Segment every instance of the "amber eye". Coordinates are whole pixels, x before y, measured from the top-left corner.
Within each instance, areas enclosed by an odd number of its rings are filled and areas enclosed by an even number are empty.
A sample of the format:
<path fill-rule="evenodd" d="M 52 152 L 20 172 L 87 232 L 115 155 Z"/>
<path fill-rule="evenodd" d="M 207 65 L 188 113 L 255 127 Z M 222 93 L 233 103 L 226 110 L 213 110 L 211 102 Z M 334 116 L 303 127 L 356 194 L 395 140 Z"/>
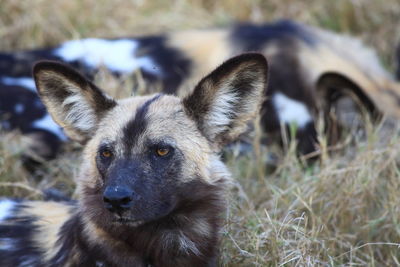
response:
<path fill-rule="evenodd" d="M 101 156 L 105 158 L 110 158 L 112 156 L 112 152 L 108 150 L 104 150 L 101 152 Z"/>
<path fill-rule="evenodd" d="M 165 156 L 169 153 L 169 149 L 167 148 L 158 148 L 156 151 L 156 152 L 158 156 Z"/>

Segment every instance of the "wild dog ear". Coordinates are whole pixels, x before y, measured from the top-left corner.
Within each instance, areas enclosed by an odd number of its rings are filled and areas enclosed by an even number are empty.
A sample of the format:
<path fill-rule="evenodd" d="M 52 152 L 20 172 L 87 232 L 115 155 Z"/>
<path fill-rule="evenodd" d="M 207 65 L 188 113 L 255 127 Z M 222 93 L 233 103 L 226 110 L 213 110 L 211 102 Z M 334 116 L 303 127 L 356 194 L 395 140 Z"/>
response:
<path fill-rule="evenodd" d="M 316 84 L 316 94 L 317 106 L 323 113 L 325 121 L 325 130 L 328 135 L 328 140 L 331 145 L 337 143 L 341 136 L 343 127 L 354 127 L 363 125 L 363 120 L 357 115 L 361 115 L 364 110 L 368 112 L 371 116 L 374 119 L 379 117 L 379 113 L 374 104 L 363 89 L 349 78 L 339 73 L 332 72 L 328 72 L 321 75 Z"/>
<path fill-rule="evenodd" d="M 190 95 L 183 99 L 183 103 L 187 114 L 195 120 L 201 132 L 211 141 L 219 147 L 228 142 L 238 137 L 238 135 L 246 130 L 247 122 L 255 116 L 264 99 L 265 92 L 267 87 L 268 73 L 268 67 L 266 59 L 263 55 L 256 53 L 247 53 L 232 58 L 225 62 L 207 76 L 201 80 Z"/>
<path fill-rule="evenodd" d="M 79 73 L 68 66 L 61 63 L 50 61 L 40 61 L 33 66 L 33 74 L 39 95 L 53 119 L 62 127 L 70 138 L 81 143 L 85 143 L 94 133 L 97 127 L 99 121 L 104 113 L 116 105 L 116 102 L 106 95 L 98 88 Z"/>
<path fill-rule="evenodd" d="M 320 106 L 322 109 L 326 109 L 330 107 L 335 101 L 341 97 L 345 96 L 353 98 L 354 101 L 358 101 L 366 110 L 372 114 L 377 110 L 374 104 L 363 89 L 349 78 L 342 74 L 334 72 L 327 72 L 320 76 L 317 82 L 316 88 L 317 94 L 317 98 L 320 102 Z"/>

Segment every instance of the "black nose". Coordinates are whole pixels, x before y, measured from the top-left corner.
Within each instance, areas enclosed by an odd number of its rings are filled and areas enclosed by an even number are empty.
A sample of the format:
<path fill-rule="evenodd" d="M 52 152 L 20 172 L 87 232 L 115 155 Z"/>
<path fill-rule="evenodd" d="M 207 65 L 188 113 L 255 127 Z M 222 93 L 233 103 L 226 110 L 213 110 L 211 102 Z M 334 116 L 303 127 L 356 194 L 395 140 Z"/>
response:
<path fill-rule="evenodd" d="M 129 189 L 124 187 L 116 186 L 107 186 L 103 194 L 103 200 L 106 208 L 112 212 L 118 212 L 129 209 L 132 206 L 133 202 L 133 194 L 132 190 Z"/>

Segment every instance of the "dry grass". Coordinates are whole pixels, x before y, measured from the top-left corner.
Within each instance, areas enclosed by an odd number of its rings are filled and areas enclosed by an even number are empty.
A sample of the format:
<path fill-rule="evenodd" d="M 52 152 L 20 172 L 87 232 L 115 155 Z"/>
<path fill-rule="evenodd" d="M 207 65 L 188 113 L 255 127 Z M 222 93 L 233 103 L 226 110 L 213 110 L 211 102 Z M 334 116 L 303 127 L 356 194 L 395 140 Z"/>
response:
<path fill-rule="evenodd" d="M 286 153 L 279 153 L 279 166 L 273 170 L 267 170 L 264 163 L 267 153 L 277 149 L 261 147 L 256 143 L 253 153 L 242 157 L 229 156 L 228 163 L 237 181 L 232 191 L 227 223 L 223 231 L 220 262 L 224 266 L 391 266 L 400 265 L 400 193 L 399 151 L 400 137 L 396 129 L 368 127 L 366 140 L 353 140 L 342 150 L 334 154 L 324 153 L 321 162 L 307 168 L 294 156 L 293 145 L 289 145 Z M 388 68 L 393 69 L 393 52 L 400 35 L 400 3 L 396 0 L 346 0 L 328 1 L 306 0 L 297 1 L 283 0 L 256 1 L 244 0 L 240 1 L 226 0 L 218 1 L 202 0 L 184 1 L 104 0 L 66 1 L 58 0 L 48 1 L 40 0 L 24 1 L 2 0 L 0 4 L 0 50 L 12 50 L 52 45 L 71 38 L 93 37 L 131 36 L 180 29 L 229 25 L 233 20 L 268 21 L 284 17 L 295 19 L 341 32 L 354 34 L 375 47 Z M 41 190 L 53 186 L 71 194 L 74 186 L 73 176 L 77 169 L 79 149 L 69 147 L 58 160 L 45 163 L 43 169 L 33 175 L 23 170 L 20 158 L 24 141 L 18 134 L 1 134 L 0 153 L 0 194 L 8 196 L 41 199 Z M 97 80 L 107 87 L 117 87 L 121 85 L 119 81 L 102 74 Z M 128 88 L 131 82 L 128 78 L 122 82 L 123 88 Z"/>
<path fill-rule="evenodd" d="M 225 232 L 223 262 L 228 266 L 354 266 L 397 266 L 400 255 L 399 241 L 400 225 L 399 204 L 400 198 L 398 191 L 400 187 L 399 170 L 400 143 L 397 131 L 393 129 L 393 136 L 384 144 L 378 140 L 381 130 L 368 133 L 368 139 L 330 156 L 326 156 L 320 163 L 306 168 L 296 157 L 293 152 L 293 145 L 282 159 L 277 169 L 271 174 L 260 171 L 259 164 L 262 160 L 254 153 L 243 158 L 232 158 L 229 163 L 238 181 L 233 194 Z M 261 148 L 263 155 L 269 151 L 265 148 Z"/>

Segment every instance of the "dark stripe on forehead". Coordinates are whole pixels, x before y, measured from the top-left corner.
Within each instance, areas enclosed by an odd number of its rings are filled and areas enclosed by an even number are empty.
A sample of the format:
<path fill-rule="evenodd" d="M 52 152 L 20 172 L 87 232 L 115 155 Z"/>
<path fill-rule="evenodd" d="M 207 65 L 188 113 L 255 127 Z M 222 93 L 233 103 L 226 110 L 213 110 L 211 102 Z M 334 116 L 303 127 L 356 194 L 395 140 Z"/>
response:
<path fill-rule="evenodd" d="M 136 143 L 139 137 L 145 130 L 147 126 L 147 113 L 150 105 L 162 96 L 162 94 L 159 94 L 154 97 L 148 100 L 141 106 L 137 108 L 136 114 L 134 118 L 127 123 L 123 130 L 122 140 L 128 154 L 131 149 Z"/>

